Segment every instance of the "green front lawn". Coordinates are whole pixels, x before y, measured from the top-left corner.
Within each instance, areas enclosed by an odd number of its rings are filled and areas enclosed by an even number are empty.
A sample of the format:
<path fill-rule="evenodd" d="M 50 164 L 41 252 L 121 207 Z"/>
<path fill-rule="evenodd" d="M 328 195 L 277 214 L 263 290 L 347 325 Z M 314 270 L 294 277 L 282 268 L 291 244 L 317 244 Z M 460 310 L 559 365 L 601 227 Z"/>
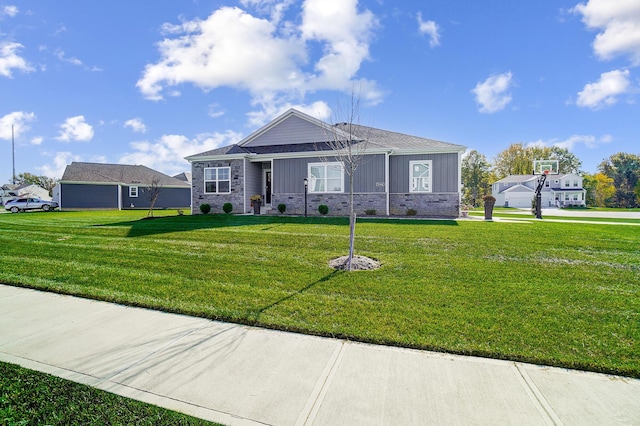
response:
<path fill-rule="evenodd" d="M 175 312 L 313 334 L 344 337 L 355 340 L 601 371 L 640 377 L 640 249 L 640 227 L 535 221 L 528 223 L 362 219 L 357 225 L 356 252 L 382 261 L 380 270 L 348 273 L 331 270 L 326 263 L 332 258 L 346 254 L 348 246 L 348 223 L 346 219 L 214 215 L 177 216 L 174 211 L 156 212 L 173 216 L 139 221 L 144 212 L 117 212 L 65 212 L 0 215 L 0 242 L 4 250 L 0 262 L 0 281 L 15 284 Z"/>
<path fill-rule="evenodd" d="M 148 404 L 136 401 L 46 374 L 25 369 L 16 365 L 0 362 L 0 424 L 9 426 L 46 425 L 213 425 L 211 423 Z"/>

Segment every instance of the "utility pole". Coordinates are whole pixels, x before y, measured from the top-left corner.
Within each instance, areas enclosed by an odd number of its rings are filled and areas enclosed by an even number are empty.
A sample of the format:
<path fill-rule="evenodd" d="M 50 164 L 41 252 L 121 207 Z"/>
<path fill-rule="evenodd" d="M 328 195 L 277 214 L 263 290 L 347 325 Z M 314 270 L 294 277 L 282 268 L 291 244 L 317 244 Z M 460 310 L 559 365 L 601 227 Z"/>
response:
<path fill-rule="evenodd" d="M 16 182 L 15 167 L 15 152 L 14 133 L 14 126 L 12 123 L 12 159 L 13 173 L 12 182 L 14 186 Z"/>

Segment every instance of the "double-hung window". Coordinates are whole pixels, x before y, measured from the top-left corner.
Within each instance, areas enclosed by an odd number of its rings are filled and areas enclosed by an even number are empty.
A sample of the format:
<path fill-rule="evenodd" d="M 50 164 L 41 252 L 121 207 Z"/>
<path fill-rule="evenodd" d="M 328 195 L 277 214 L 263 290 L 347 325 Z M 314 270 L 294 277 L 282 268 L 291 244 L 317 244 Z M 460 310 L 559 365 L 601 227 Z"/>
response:
<path fill-rule="evenodd" d="M 344 192 L 344 171 L 342 163 L 338 162 L 334 162 L 330 163 L 308 163 L 309 188 L 309 192 L 314 193 L 340 193 Z"/>
<path fill-rule="evenodd" d="M 213 167 L 213 168 L 204 168 L 204 177 L 205 193 L 230 193 L 231 188 L 230 167 Z"/>
<path fill-rule="evenodd" d="M 410 192 L 432 192 L 432 160 L 425 160 L 421 161 L 409 161 L 410 173 Z"/>
<path fill-rule="evenodd" d="M 138 197 L 138 186 L 129 186 L 129 196 L 130 198 L 134 198 Z"/>

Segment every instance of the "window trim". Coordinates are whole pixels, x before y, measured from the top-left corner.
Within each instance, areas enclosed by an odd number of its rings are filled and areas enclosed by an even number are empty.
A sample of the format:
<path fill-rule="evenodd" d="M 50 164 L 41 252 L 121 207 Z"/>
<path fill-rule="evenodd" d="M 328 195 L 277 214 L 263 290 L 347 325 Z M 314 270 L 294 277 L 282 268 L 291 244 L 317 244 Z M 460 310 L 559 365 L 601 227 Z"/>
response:
<path fill-rule="evenodd" d="M 139 187 L 136 185 L 131 185 L 133 186 L 129 186 L 129 197 L 132 198 L 138 198 L 139 196 Z"/>
<path fill-rule="evenodd" d="M 218 167 L 205 167 L 203 171 L 203 178 L 204 194 L 231 194 L 231 166 L 220 166 Z M 222 179 L 224 180 L 217 179 L 218 175 L 218 169 L 228 169 L 228 179 Z M 219 191 L 219 182 L 229 182 L 229 190 L 223 192 Z M 211 170 L 216 169 L 216 179 L 214 180 L 206 178 L 207 170 Z M 211 192 L 207 191 L 207 182 L 216 182 L 216 192 Z"/>
<path fill-rule="evenodd" d="M 308 188 L 308 192 L 318 194 L 339 194 L 345 192 L 345 175 L 344 166 L 342 162 L 316 162 L 307 164 Z M 336 167 L 336 166 L 340 168 L 341 175 L 340 184 L 340 191 L 328 191 L 327 188 L 328 188 L 327 181 L 329 179 L 327 171 L 328 167 Z M 325 167 L 324 179 L 325 185 L 324 184 L 325 191 L 314 191 L 315 186 L 314 179 L 311 174 L 311 167 Z"/>
<path fill-rule="evenodd" d="M 413 161 L 409 161 L 409 193 L 433 193 L 433 160 L 415 160 Z M 413 188 L 413 180 L 414 178 L 413 173 L 413 169 L 416 164 L 424 165 L 428 165 L 429 172 L 428 181 L 428 190 L 421 190 L 417 189 L 417 190 Z"/>

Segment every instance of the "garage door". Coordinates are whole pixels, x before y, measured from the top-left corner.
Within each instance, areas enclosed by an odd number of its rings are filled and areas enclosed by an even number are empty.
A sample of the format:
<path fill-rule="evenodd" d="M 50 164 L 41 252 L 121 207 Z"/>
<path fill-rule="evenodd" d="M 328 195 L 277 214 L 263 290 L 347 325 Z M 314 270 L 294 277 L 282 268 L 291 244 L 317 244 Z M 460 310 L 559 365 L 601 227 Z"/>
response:
<path fill-rule="evenodd" d="M 509 207 L 520 208 L 530 208 L 531 206 L 532 201 L 532 197 L 508 197 L 507 199 L 508 205 Z"/>

